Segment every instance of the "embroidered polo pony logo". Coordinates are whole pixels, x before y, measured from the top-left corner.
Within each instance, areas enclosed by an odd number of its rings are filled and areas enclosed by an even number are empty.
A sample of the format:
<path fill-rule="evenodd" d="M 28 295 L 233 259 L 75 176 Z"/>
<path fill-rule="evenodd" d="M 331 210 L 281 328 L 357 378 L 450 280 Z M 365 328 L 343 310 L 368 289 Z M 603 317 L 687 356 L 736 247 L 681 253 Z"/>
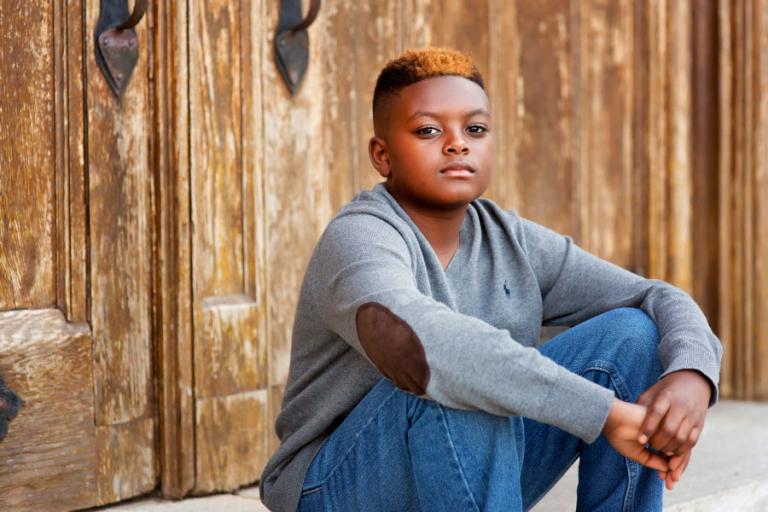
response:
<path fill-rule="evenodd" d="M 507 285 L 507 281 L 505 280 L 503 284 L 503 288 L 507 298 L 511 298 L 511 290 Z"/>

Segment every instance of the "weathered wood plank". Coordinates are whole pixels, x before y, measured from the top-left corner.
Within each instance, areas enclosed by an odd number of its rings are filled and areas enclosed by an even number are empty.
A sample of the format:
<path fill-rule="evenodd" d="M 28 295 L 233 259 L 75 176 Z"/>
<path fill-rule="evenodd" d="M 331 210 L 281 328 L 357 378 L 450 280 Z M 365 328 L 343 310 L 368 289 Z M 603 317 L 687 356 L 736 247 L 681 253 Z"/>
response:
<path fill-rule="evenodd" d="M 9 387 L 18 393 L 25 403 L 18 416 L 11 423 L 8 435 L 0 444 L 0 509 L 19 511 L 64 511 L 96 505 L 96 463 L 92 370 L 91 339 L 87 324 L 68 324 L 59 309 L 44 310 L 21 310 L 0 313 L 0 373 Z"/>
<path fill-rule="evenodd" d="M 324 149 L 329 142 L 322 130 L 327 77 L 323 65 L 325 55 L 324 38 L 327 11 L 322 9 L 309 31 L 309 65 L 300 90 L 292 97 L 277 71 L 273 55 L 273 31 L 278 21 L 279 3 L 264 1 L 262 61 L 264 140 L 264 176 L 267 266 L 267 279 L 269 340 L 268 381 L 270 386 L 284 384 L 287 379 L 290 357 L 291 332 L 298 293 L 306 264 L 316 241 L 332 214 L 328 178 L 333 169 L 325 160 Z M 269 400 L 281 402 L 281 396 L 270 394 Z M 270 423 L 274 425 L 274 417 L 270 417 Z M 270 404 L 269 411 L 276 410 Z"/>
<path fill-rule="evenodd" d="M 755 104 L 757 108 L 755 114 L 753 185 L 754 252 L 753 263 L 755 267 L 754 282 L 754 310 L 755 314 L 754 351 L 755 370 L 754 379 L 754 399 L 768 402 L 768 313 L 768 247 L 768 0 L 755 0 L 753 8 L 753 23 L 755 24 L 754 79 L 756 93 Z"/>
<path fill-rule="evenodd" d="M 54 221 L 55 138 L 54 53 L 54 2 L 41 6 L 31 2 L 13 3 L 3 2 L 0 6 L 0 48 L 0 174 L 0 310 L 52 306 L 57 302 L 54 275 L 55 246 Z"/>
<path fill-rule="evenodd" d="M 634 211 L 632 144 L 634 79 L 633 74 L 633 4 L 628 0 L 592 0 L 578 3 L 578 56 L 574 78 L 577 93 L 575 123 L 578 140 L 578 179 L 581 234 L 580 243 L 586 250 L 624 267 L 633 267 L 632 222 Z"/>
<path fill-rule="evenodd" d="M 720 89 L 721 93 L 720 162 L 721 202 L 720 329 L 725 348 L 723 367 L 723 392 L 736 398 L 768 400 L 768 327 L 765 285 L 768 281 L 765 259 L 768 255 L 768 231 L 765 202 L 768 197 L 768 163 L 766 137 L 768 133 L 768 19 L 765 0 L 742 0 L 720 3 Z"/>
<path fill-rule="evenodd" d="M 578 182 L 575 170 L 577 154 L 573 114 L 576 100 L 576 79 L 572 68 L 578 49 L 578 33 L 574 33 L 569 3 L 549 0 L 541 2 L 516 2 L 520 46 L 517 111 L 518 151 L 515 183 L 519 188 L 520 204 L 514 206 L 522 215 L 581 241 L 578 211 Z"/>
<path fill-rule="evenodd" d="M 325 135 L 331 142 L 326 145 L 326 158 L 331 167 L 328 178 L 332 212 L 336 211 L 360 190 L 370 188 L 382 179 L 371 166 L 368 155 L 368 141 L 373 135 L 372 109 L 371 105 L 376 79 L 380 70 L 387 61 L 397 56 L 399 43 L 398 24 L 400 3 L 396 0 L 388 0 L 374 3 L 343 0 L 327 4 L 326 39 L 327 48 L 323 61 L 328 76 L 325 101 L 324 129 Z"/>
<path fill-rule="evenodd" d="M 155 448 L 155 418 L 145 418 L 122 424 L 96 427 L 96 438 L 98 450 L 97 496 L 99 505 L 123 500 L 150 491 L 155 487 L 158 473 Z"/>
<path fill-rule="evenodd" d="M 188 112 L 189 106 L 188 43 L 187 39 L 188 9 L 185 2 L 156 2 L 152 3 L 155 22 L 153 34 L 155 50 L 153 64 L 156 88 L 154 112 L 153 161 L 156 167 L 158 232 L 157 259 L 155 326 L 158 369 L 159 459 L 162 494 L 167 497 L 182 497 L 194 487 L 194 421 L 191 263 L 191 234 L 189 174 L 189 135 Z"/>
<path fill-rule="evenodd" d="M 233 490 L 258 478 L 268 457 L 266 449 L 268 425 L 267 390 L 259 390 L 225 396 L 196 400 L 196 466 L 197 470 L 196 493 L 203 493 L 215 490 Z"/>
<path fill-rule="evenodd" d="M 691 184 L 691 77 L 691 28 L 690 7 L 687 2 L 672 2 L 660 1 L 648 4 L 648 22 L 649 54 L 647 78 L 649 82 L 648 132 L 649 226 L 649 277 L 664 279 L 688 291 L 692 291 Z"/>
<path fill-rule="evenodd" d="M 249 297 L 242 294 L 210 297 L 204 299 L 196 316 L 196 340 L 194 352 L 195 370 L 195 399 L 227 395 L 244 391 L 267 387 L 267 345 L 261 336 L 259 327 L 262 323 L 263 309 Z"/>
<path fill-rule="evenodd" d="M 150 108 L 150 40 L 148 36 L 152 12 L 137 27 L 139 57 L 129 83 L 121 98 L 115 98 L 93 57 L 95 40 L 89 35 L 83 35 L 86 42 L 87 149 L 89 216 L 90 314 L 94 343 L 95 422 L 97 427 L 97 483 L 99 504 L 146 492 L 155 486 L 154 459 L 146 455 L 155 449 L 155 437 L 149 433 L 155 412 L 152 364 L 152 299 L 154 222 L 153 215 L 154 193 L 149 151 L 152 119 Z M 96 27 L 101 2 L 87 0 L 85 4 L 85 27 Z"/>
<path fill-rule="evenodd" d="M 95 379 L 97 413 L 96 422 L 100 427 L 152 416 L 151 347 L 151 276 L 152 268 L 151 175 L 149 169 L 148 149 L 151 120 L 148 99 L 148 41 L 146 25 L 138 25 L 139 58 L 129 84 L 121 100 L 116 100 L 94 59 L 89 57 L 87 64 L 88 132 L 88 167 L 90 219 L 91 317 L 94 337 Z M 86 7 L 88 27 L 96 26 L 99 9 L 99 1 L 89 0 Z M 87 37 L 87 55 L 93 55 L 93 37 Z"/>
<path fill-rule="evenodd" d="M 518 87 L 519 83 L 520 49 L 521 44 L 517 24 L 517 3 L 502 0 L 490 0 L 490 8 L 489 74 L 486 78 L 486 88 L 491 101 L 495 142 L 494 167 L 492 178 L 485 196 L 493 200 L 506 209 L 519 209 L 522 200 L 518 157 L 520 140 L 518 108 L 521 97 Z"/>
<path fill-rule="evenodd" d="M 733 380 L 734 370 L 732 351 L 734 343 L 732 334 L 734 322 L 732 304 L 736 296 L 731 269 L 733 264 L 732 245 L 733 241 L 731 201 L 732 188 L 731 181 L 731 168 L 733 164 L 733 149 L 730 140 L 733 134 L 733 79 L 734 73 L 732 57 L 732 40 L 733 36 L 731 26 L 731 2 L 727 0 L 719 0 L 718 5 L 718 58 L 719 122 L 718 147 L 719 207 L 718 211 L 719 221 L 719 271 L 718 275 L 719 291 L 718 324 L 719 328 L 718 334 L 724 349 L 722 365 L 720 390 L 723 397 L 734 397 L 734 384 Z"/>
<path fill-rule="evenodd" d="M 241 292 L 243 285 L 242 181 L 241 156 L 241 77 L 239 44 L 240 36 L 239 9 L 237 0 L 219 0 L 202 3 L 194 2 L 190 5 L 190 28 L 197 35 L 190 39 L 190 89 L 191 169 L 193 241 L 194 294 L 199 297 Z"/>
<path fill-rule="evenodd" d="M 718 224 L 719 199 L 718 160 L 718 68 L 717 3 L 710 0 L 697 0 L 692 3 L 691 13 L 693 34 L 692 61 L 692 111 L 691 115 L 692 159 L 692 196 L 694 200 L 692 241 L 693 239 L 693 297 L 701 307 L 714 329 L 718 331 L 717 314 L 719 289 L 718 276 L 719 231 Z"/>
<path fill-rule="evenodd" d="M 261 41 L 262 5 L 238 0 L 223 0 L 190 7 L 190 23 L 199 37 L 190 40 L 190 77 L 200 77 L 190 83 L 190 153 L 193 233 L 194 347 L 194 395 L 197 405 L 195 448 L 196 468 L 194 490 L 198 492 L 233 488 L 254 480 L 252 465 L 260 463 L 242 451 L 241 422 L 254 417 L 228 419 L 210 416 L 203 408 L 209 399 L 226 403 L 233 396 L 256 392 L 260 387 L 265 398 L 268 385 L 265 282 L 266 266 L 263 209 L 263 151 L 261 79 L 263 45 Z M 265 444 L 265 414 L 259 417 L 260 443 Z M 220 451 L 231 455 L 223 460 L 215 455 Z M 208 441 L 217 438 L 221 441 L 214 446 Z"/>

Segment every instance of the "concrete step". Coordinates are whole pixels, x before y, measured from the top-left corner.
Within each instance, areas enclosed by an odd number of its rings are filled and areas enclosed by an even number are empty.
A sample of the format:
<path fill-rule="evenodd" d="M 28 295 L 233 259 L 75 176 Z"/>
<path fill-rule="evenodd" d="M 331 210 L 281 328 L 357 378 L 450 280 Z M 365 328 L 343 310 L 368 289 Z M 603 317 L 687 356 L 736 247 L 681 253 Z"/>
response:
<path fill-rule="evenodd" d="M 723 400 L 713 409 L 709 411 L 703 432 L 694 452 L 688 468 L 674 490 L 664 492 L 665 512 L 768 512 L 768 404 L 762 403 Z M 215 511 L 238 512 L 267 512 L 259 500 L 258 487 L 241 489 L 237 494 L 225 494 L 181 500 L 176 502 L 147 498 L 102 509 L 111 512 L 202 512 Z M 575 511 L 578 461 L 534 508 L 532 512 L 566 512 Z"/>

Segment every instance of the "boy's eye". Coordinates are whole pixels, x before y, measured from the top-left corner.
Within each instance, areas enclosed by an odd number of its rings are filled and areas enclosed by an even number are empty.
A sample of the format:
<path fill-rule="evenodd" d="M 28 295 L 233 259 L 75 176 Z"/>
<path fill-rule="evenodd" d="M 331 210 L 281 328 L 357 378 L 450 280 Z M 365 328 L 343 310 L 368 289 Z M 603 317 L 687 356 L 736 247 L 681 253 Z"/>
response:
<path fill-rule="evenodd" d="M 485 132 L 488 131 L 487 128 L 481 125 L 471 125 L 466 129 L 470 132 L 468 133 L 476 134 L 480 134 Z"/>
<path fill-rule="evenodd" d="M 429 126 L 425 127 L 424 127 L 417 130 L 416 133 L 420 135 L 433 135 L 439 132 L 437 128 Z M 434 131 L 429 131 L 432 130 Z"/>

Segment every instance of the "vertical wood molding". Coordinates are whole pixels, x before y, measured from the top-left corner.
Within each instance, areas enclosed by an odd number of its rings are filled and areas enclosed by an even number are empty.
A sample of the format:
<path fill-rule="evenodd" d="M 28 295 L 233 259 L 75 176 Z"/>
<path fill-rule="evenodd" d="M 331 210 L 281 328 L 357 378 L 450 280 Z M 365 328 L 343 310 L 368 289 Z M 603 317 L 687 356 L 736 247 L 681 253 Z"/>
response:
<path fill-rule="evenodd" d="M 194 487 L 195 424 L 193 385 L 192 344 L 191 236 L 189 168 L 189 103 L 188 90 L 190 77 L 188 71 L 188 6 L 186 2 L 156 2 L 151 4 L 153 9 L 153 52 L 152 67 L 154 76 L 152 153 L 156 194 L 155 289 L 154 342 L 157 373 L 156 390 L 159 423 L 159 452 L 161 491 L 165 497 L 180 498 Z"/>
<path fill-rule="evenodd" d="M 86 183 L 84 152 L 85 148 L 83 78 L 82 3 L 56 1 L 54 5 L 54 26 L 56 33 L 54 40 L 54 89 L 55 93 L 56 199 L 55 229 L 56 239 L 56 303 L 70 322 L 88 322 L 87 244 Z"/>
<path fill-rule="evenodd" d="M 647 78 L 648 84 L 646 173 L 648 178 L 648 277 L 665 280 L 692 293 L 692 240 L 691 209 L 692 195 L 690 126 L 691 122 L 691 16 L 688 2 L 658 0 L 646 4 L 646 23 L 648 42 Z"/>

